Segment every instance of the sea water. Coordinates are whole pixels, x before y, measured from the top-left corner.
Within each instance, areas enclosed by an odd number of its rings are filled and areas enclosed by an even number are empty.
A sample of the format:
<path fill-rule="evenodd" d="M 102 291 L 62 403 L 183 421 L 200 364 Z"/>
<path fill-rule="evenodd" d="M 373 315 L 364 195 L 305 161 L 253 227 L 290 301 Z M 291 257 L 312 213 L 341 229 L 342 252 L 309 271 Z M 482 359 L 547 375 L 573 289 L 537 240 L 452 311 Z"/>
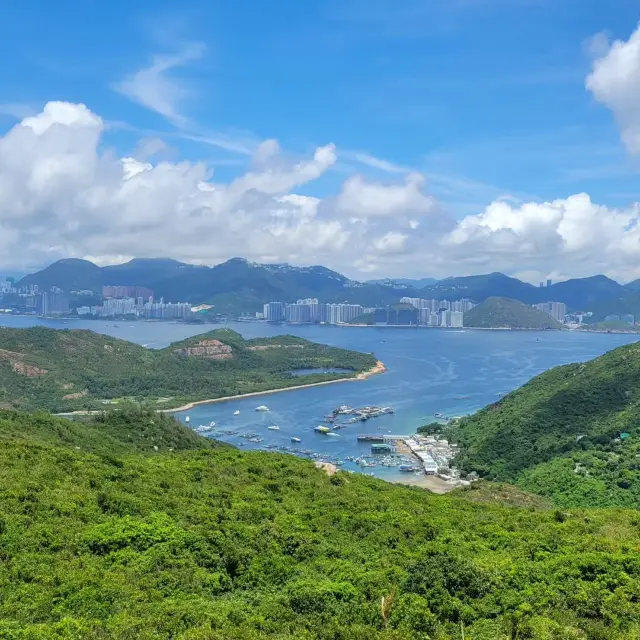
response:
<path fill-rule="evenodd" d="M 272 325 L 264 323 L 230 322 L 223 325 L 197 325 L 163 322 L 128 322 L 38 319 L 33 317 L 0 316 L 0 326 L 27 327 L 35 324 L 58 328 L 78 328 L 89 329 L 155 348 L 160 348 L 189 336 L 226 326 L 249 338 L 289 334 L 332 345 L 372 353 L 386 365 L 388 372 L 360 381 L 351 381 L 198 406 L 186 412 L 177 413 L 175 417 L 184 422 L 188 414 L 191 427 L 216 422 L 215 437 L 244 449 L 293 447 L 310 450 L 332 460 L 370 453 L 370 444 L 357 442 L 357 434 L 411 434 L 421 425 L 435 420 L 435 413 L 451 416 L 465 415 L 493 402 L 538 374 L 554 366 L 593 358 L 611 349 L 638 340 L 634 335 L 589 333 L 572 331 L 557 332 L 456 330 L 379 327 L 346 327 L 307 325 Z M 393 414 L 349 425 L 332 438 L 313 431 L 335 407 L 343 404 L 359 407 L 372 404 L 393 407 Z M 399 474 L 396 468 L 378 467 L 361 469 L 389 479 Z M 240 436 L 255 434 L 264 442 L 252 443 Z M 258 405 L 268 405 L 270 412 L 255 412 Z M 343 469 L 361 470 L 357 465 L 346 462 Z M 291 443 L 292 435 L 303 441 L 298 444 Z M 280 427 L 277 432 L 266 428 L 274 424 Z M 227 436 L 222 431 L 237 432 Z"/>

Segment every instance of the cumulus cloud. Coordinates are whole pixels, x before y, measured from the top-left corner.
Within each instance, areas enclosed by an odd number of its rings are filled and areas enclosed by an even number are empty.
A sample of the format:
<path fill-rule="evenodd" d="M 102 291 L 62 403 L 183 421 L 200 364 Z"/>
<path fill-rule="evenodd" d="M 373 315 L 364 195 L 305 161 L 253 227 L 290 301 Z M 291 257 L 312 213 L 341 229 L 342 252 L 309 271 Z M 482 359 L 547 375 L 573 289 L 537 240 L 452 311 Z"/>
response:
<path fill-rule="evenodd" d="M 324 264 L 353 276 L 446 276 L 502 270 L 508 273 L 560 273 L 571 277 L 603 272 L 623 280 L 640 276 L 640 204 L 619 211 L 594 203 L 586 193 L 548 202 L 523 202 L 500 199 L 457 222 L 447 217 L 427 190 L 422 175 L 410 174 L 398 182 L 376 183 L 357 175 L 348 178 L 335 192 L 313 197 L 314 182 L 326 175 L 339 158 L 334 144 L 322 145 L 307 157 L 288 157 L 275 140 L 257 144 L 250 170 L 228 182 L 220 182 L 206 163 L 160 159 L 153 153 L 162 146 L 154 143 L 148 152 L 118 159 L 104 141 L 105 122 L 84 105 L 52 101 L 37 115 L 27 117 L 0 138 L 0 268 L 33 268 L 63 257 L 87 257 L 101 264 L 117 263 L 132 257 L 168 255 L 188 262 L 214 264 L 239 255 L 255 261 L 286 261 L 296 264 Z"/>
<path fill-rule="evenodd" d="M 428 214 L 435 208 L 435 199 L 423 191 L 425 181 L 422 175 L 415 173 L 410 173 L 403 184 L 382 184 L 369 182 L 359 175 L 353 176 L 346 181 L 337 201 L 338 208 L 342 211 L 364 217 L 377 216 L 392 216 L 400 214 Z"/>
<path fill-rule="evenodd" d="M 288 159 L 274 141 L 261 145 L 253 169 L 228 183 L 217 183 L 208 165 L 198 162 L 143 161 L 129 156 L 121 159 L 102 151 L 105 123 L 84 105 L 56 102 L 48 103 L 40 114 L 25 119 L 0 138 L 0 266 L 49 261 L 66 256 L 90 256 L 105 264 L 125 256 L 171 255 L 183 260 L 215 263 L 238 254 L 258 261 L 268 255 L 272 259 L 302 263 L 327 262 L 344 250 L 351 234 L 348 224 L 334 216 L 330 207 L 322 211 L 322 200 L 295 191 L 322 176 L 337 160 L 334 145 L 318 146 L 311 157 Z M 375 231 L 361 239 L 363 248 Z"/>
<path fill-rule="evenodd" d="M 603 54 L 594 61 L 592 73 L 586 78 L 586 86 L 597 100 L 612 110 L 620 127 L 622 138 L 630 153 L 640 153 L 640 25 L 626 41 L 616 40 L 609 47 L 601 35 L 597 40 L 597 51 Z"/>
<path fill-rule="evenodd" d="M 589 195 L 582 193 L 563 199 L 541 203 L 533 202 L 516 205 L 503 201 L 492 202 L 481 214 L 468 216 L 458 223 L 456 228 L 442 238 L 441 246 L 452 258 L 469 265 L 486 265 L 486 270 L 501 270 L 525 272 L 531 270 L 540 273 L 558 270 L 570 276 L 585 276 L 603 272 L 622 279 L 640 276 L 640 268 L 637 263 L 640 256 L 640 205 L 636 204 L 625 210 L 617 210 L 593 203 Z"/>

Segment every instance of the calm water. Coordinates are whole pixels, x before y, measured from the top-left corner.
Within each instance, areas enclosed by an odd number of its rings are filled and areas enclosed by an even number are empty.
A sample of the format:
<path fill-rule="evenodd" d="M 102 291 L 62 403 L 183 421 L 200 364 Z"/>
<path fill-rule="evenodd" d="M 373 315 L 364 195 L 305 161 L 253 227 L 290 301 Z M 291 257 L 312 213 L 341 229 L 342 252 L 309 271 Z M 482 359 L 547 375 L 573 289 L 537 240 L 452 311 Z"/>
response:
<path fill-rule="evenodd" d="M 209 405 L 203 405 L 177 417 L 182 420 L 189 414 L 191 427 L 215 421 L 218 429 L 237 430 L 239 434 L 219 438 L 243 448 L 263 447 L 269 444 L 289 447 L 291 435 L 302 439 L 301 447 L 338 458 L 369 452 L 369 446 L 356 443 L 357 433 L 413 433 L 418 426 L 434 419 L 434 414 L 463 415 L 497 400 L 499 396 L 516 388 L 544 370 L 557 365 L 590 359 L 620 345 L 636 341 L 636 336 L 571 332 L 458 331 L 400 328 L 347 328 L 323 326 L 273 326 L 260 323 L 227 323 L 229 327 L 249 338 L 287 333 L 336 346 L 374 353 L 388 368 L 387 372 L 364 381 L 346 382 Z M 22 327 L 36 324 L 59 328 L 87 328 L 155 348 L 161 348 L 173 342 L 223 325 L 193 325 L 141 322 L 59 321 L 22 317 L 0 317 L 0 325 Z M 348 426 L 333 438 L 314 433 L 313 428 L 322 422 L 323 417 L 339 404 L 358 406 L 373 404 L 393 406 L 395 414 Z M 256 433 L 265 440 L 260 444 L 250 444 L 238 436 L 244 433 Z M 378 467 L 366 470 L 386 478 L 398 472 L 392 469 Z M 271 410 L 267 413 L 256 412 L 255 407 L 265 403 Z M 279 431 L 268 430 L 267 426 L 275 424 L 281 427 Z M 358 469 L 348 462 L 344 468 Z M 232 415 L 238 409 L 241 415 Z"/>
<path fill-rule="evenodd" d="M 309 368 L 305 369 L 300 369 L 292 370 L 287 372 L 294 376 L 303 376 L 315 374 L 326 374 L 331 373 L 335 374 L 352 373 L 353 370 L 342 368 Z"/>

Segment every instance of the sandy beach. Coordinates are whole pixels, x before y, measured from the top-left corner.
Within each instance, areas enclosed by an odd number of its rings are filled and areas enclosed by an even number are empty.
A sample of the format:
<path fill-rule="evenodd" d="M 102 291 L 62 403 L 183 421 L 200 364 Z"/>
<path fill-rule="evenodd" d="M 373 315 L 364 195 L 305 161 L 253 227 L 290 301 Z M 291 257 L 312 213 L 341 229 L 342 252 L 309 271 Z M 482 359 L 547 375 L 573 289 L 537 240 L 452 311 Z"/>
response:
<path fill-rule="evenodd" d="M 304 384 L 281 388 L 223 397 L 191 402 L 179 407 L 166 409 L 158 409 L 157 413 L 173 413 L 190 410 L 199 405 L 217 403 L 246 398 L 302 389 L 310 387 L 346 382 L 364 380 L 374 375 L 386 372 L 386 367 L 381 361 L 377 361 L 375 366 L 369 370 L 358 374 L 354 377 Z M 109 404 L 105 409 L 100 410 L 84 411 L 82 410 L 55 414 L 60 416 L 83 415 L 93 415 L 100 414 L 110 406 Z"/>

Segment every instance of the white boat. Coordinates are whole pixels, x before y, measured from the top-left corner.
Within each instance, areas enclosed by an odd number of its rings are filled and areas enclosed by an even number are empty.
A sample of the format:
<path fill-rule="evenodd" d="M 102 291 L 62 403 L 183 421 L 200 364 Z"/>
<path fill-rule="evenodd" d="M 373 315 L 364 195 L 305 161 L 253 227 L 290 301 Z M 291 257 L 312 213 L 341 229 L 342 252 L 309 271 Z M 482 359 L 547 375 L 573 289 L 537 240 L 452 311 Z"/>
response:
<path fill-rule="evenodd" d="M 302 442 L 301 441 L 301 439 L 297 437 L 291 437 L 291 442 L 298 443 Z"/>
<path fill-rule="evenodd" d="M 212 429 L 215 428 L 216 424 L 214 421 L 211 421 L 208 426 Z"/>
<path fill-rule="evenodd" d="M 235 416 L 240 415 L 240 411 L 239 410 L 235 410 L 237 411 L 234 411 L 233 415 Z"/>
<path fill-rule="evenodd" d="M 280 430 L 280 427 L 276 425 L 272 425 L 268 427 L 266 427 L 270 430 Z"/>
<path fill-rule="evenodd" d="M 340 437 L 340 434 L 334 432 L 330 432 L 326 434 L 326 435 L 330 437 Z"/>
<path fill-rule="evenodd" d="M 259 405 L 261 406 L 256 407 L 255 411 L 264 412 L 269 411 L 269 408 L 265 405 Z"/>
<path fill-rule="evenodd" d="M 185 418 L 185 423 L 189 423 L 190 422 L 190 418 L 191 417 L 187 416 Z"/>

